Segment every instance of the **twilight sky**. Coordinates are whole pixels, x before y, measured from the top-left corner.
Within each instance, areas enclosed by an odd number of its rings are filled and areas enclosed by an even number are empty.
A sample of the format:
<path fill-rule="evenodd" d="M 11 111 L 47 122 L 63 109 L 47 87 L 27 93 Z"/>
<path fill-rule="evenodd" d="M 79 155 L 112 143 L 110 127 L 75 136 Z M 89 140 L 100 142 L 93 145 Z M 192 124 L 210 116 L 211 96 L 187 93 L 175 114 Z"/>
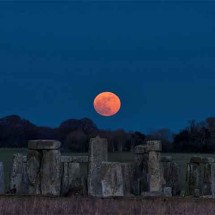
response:
<path fill-rule="evenodd" d="M 176 2 L 172 1 L 160 2 L 125 2 L 121 1 L 87 2 L 35 2 L 15 2 L 0 2 L 0 117 L 11 114 L 17 114 L 39 125 L 56 126 L 65 119 L 89 117 L 96 123 L 98 127 L 112 129 L 123 128 L 127 130 L 139 130 L 145 132 L 161 128 L 169 128 L 175 132 L 186 126 L 188 120 L 194 119 L 199 120 L 215 115 L 215 3 L 199 2 Z M 112 91 L 120 97 L 122 102 L 122 107 L 119 113 L 115 116 L 108 118 L 100 116 L 94 111 L 92 103 L 95 96 L 102 91 Z"/>

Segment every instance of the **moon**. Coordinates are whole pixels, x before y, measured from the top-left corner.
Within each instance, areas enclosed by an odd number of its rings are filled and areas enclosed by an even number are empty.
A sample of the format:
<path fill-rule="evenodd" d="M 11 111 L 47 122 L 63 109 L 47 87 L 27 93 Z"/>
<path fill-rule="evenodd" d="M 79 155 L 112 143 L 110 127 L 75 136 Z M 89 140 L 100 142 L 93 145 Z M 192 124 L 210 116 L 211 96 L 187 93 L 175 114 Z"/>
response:
<path fill-rule="evenodd" d="M 120 109 L 121 105 L 121 102 L 119 97 L 115 94 L 111 92 L 102 92 L 95 97 L 93 105 L 94 105 L 94 108 L 97 113 L 103 116 L 107 116 L 106 117 L 115 115 Z"/>

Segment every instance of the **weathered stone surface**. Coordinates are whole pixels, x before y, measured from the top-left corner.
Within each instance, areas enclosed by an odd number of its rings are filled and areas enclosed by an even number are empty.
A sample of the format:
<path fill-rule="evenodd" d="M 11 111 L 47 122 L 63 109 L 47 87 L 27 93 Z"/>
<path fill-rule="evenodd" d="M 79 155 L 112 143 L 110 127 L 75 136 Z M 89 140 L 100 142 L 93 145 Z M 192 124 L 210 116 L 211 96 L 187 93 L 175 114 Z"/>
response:
<path fill-rule="evenodd" d="M 61 146 L 61 142 L 54 140 L 30 140 L 28 143 L 28 147 L 29 149 L 40 150 L 44 150 L 59 149 Z"/>
<path fill-rule="evenodd" d="M 138 169 L 139 167 L 141 172 L 143 168 L 145 172 L 148 172 L 148 152 L 146 150 L 147 146 L 145 145 L 139 145 L 135 147 L 135 152 L 134 161 L 136 166 L 138 166 Z"/>
<path fill-rule="evenodd" d="M 214 163 L 214 158 L 210 157 L 206 157 L 202 158 L 202 163 Z"/>
<path fill-rule="evenodd" d="M 91 138 L 90 142 L 89 151 L 89 163 L 88 182 L 88 194 L 94 196 L 101 196 L 102 194 L 101 175 L 101 170 L 102 162 L 108 161 L 107 160 L 108 151 L 107 148 L 107 140 L 99 137 L 98 136 L 95 138 Z"/>
<path fill-rule="evenodd" d="M 64 194 L 68 193 L 69 189 L 69 163 L 65 162 L 63 162 L 62 165 L 62 174 L 61 189 L 61 193 Z"/>
<path fill-rule="evenodd" d="M 70 181 L 71 181 L 77 178 L 80 178 L 80 164 L 78 163 L 69 163 L 69 171 Z"/>
<path fill-rule="evenodd" d="M 171 197 L 172 195 L 172 188 L 170 187 L 164 187 L 163 194 L 164 192 L 164 196 Z"/>
<path fill-rule="evenodd" d="M 4 167 L 2 162 L 0 162 L 0 194 L 4 194 Z"/>
<path fill-rule="evenodd" d="M 133 172 L 132 192 L 132 193 L 136 195 L 141 195 L 142 192 L 148 191 L 148 161 L 149 157 L 148 153 L 148 149 L 147 145 L 139 145 L 137 146 L 136 146 L 134 151 L 135 155 L 134 157 Z"/>
<path fill-rule="evenodd" d="M 177 163 L 173 162 L 171 162 L 170 169 L 171 170 L 170 179 L 168 182 L 172 188 L 172 195 L 174 195 L 174 196 L 179 194 L 180 193 L 179 184 L 180 175 L 179 174 L 179 168 Z"/>
<path fill-rule="evenodd" d="M 115 162 L 104 162 L 102 163 L 101 174 L 102 191 L 102 195 L 103 197 L 114 196 L 124 196 L 123 177 L 121 163 Z"/>
<path fill-rule="evenodd" d="M 25 171 L 26 171 L 25 167 L 23 167 L 23 155 L 18 153 L 13 155 L 13 162 L 12 166 L 10 182 L 10 189 L 14 189 L 15 187 L 16 193 L 17 194 L 26 194 L 26 192 L 27 192 L 25 187 L 25 183 L 24 183 L 26 179 L 25 176 L 26 175 Z"/>
<path fill-rule="evenodd" d="M 27 163 L 27 156 L 25 155 L 23 155 L 23 162 Z"/>
<path fill-rule="evenodd" d="M 89 161 L 89 160 L 88 156 L 61 156 L 61 162 L 68 162 L 69 164 L 69 162 L 84 163 L 88 163 Z"/>
<path fill-rule="evenodd" d="M 203 185 L 202 189 L 202 193 L 204 196 L 208 196 L 213 195 L 211 196 L 215 197 L 215 163 L 211 162 L 213 163 L 211 163 L 208 162 L 203 164 L 204 172 Z"/>
<path fill-rule="evenodd" d="M 163 179 L 162 175 L 162 171 L 160 163 L 160 153 L 155 151 L 150 151 L 149 154 L 148 170 L 149 172 L 149 191 L 152 192 L 161 192 L 162 190 Z"/>
<path fill-rule="evenodd" d="M 191 163 L 189 163 L 188 166 L 187 175 L 189 191 L 189 194 L 194 195 L 195 189 L 197 189 L 201 190 L 201 188 L 203 183 L 202 179 L 203 181 L 203 172 L 201 167 L 199 163 L 195 162 Z"/>
<path fill-rule="evenodd" d="M 42 195 L 60 195 L 61 185 L 61 154 L 59 150 L 43 150 L 43 154 L 42 158 L 40 174 L 41 174 L 41 191 Z"/>
<path fill-rule="evenodd" d="M 85 194 L 87 193 L 86 189 L 87 187 L 86 180 L 85 178 L 81 176 L 80 169 L 80 164 L 78 163 L 64 163 L 62 164 L 63 168 L 62 175 L 61 192 L 62 194 L 67 195 L 78 193 L 79 194 Z"/>
<path fill-rule="evenodd" d="M 147 147 L 148 151 L 155 151 L 159 152 L 162 151 L 162 146 L 161 141 L 157 140 L 149 140 L 151 141 L 147 141 Z"/>
<path fill-rule="evenodd" d="M 163 177 L 165 181 L 164 183 L 166 187 L 171 187 L 172 189 L 172 195 L 180 194 L 179 193 L 179 170 L 178 165 L 174 162 L 172 162 L 170 158 L 164 158 L 166 159 L 161 159 L 162 162 L 161 163 L 163 175 Z"/>
<path fill-rule="evenodd" d="M 194 197 L 199 198 L 200 196 L 200 189 L 194 189 L 194 195 L 193 193 Z"/>
<path fill-rule="evenodd" d="M 69 163 L 65 162 L 63 162 L 62 165 L 62 175 L 61 188 L 61 192 L 62 194 L 66 194 L 69 190 Z"/>
<path fill-rule="evenodd" d="M 83 195 L 87 195 L 88 190 L 87 189 L 87 178 L 86 178 L 82 176 L 81 179 L 81 183 L 83 191 L 82 195 L 83 193 Z"/>
<path fill-rule="evenodd" d="M 133 171 L 133 175 L 132 179 L 133 177 L 132 184 L 132 194 L 139 195 L 141 195 L 142 192 L 145 192 L 149 190 L 149 175 L 145 170 L 145 169 L 140 166 L 135 165 Z"/>
<path fill-rule="evenodd" d="M 28 194 L 29 192 L 29 181 L 27 173 L 27 162 L 24 162 L 23 160 L 23 168 L 22 183 L 22 189 L 24 194 Z"/>
<path fill-rule="evenodd" d="M 41 162 L 42 154 L 39 152 L 35 150 L 30 150 L 28 151 L 27 160 L 27 164 L 26 166 L 28 179 L 29 181 L 29 194 L 41 194 L 40 180 L 41 180 L 40 176 L 40 172 Z"/>
<path fill-rule="evenodd" d="M 171 175 L 171 162 L 167 160 L 161 159 L 161 162 L 162 174 L 165 181 L 165 186 L 172 186 L 170 185 Z"/>
<path fill-rule="evenodd" d="M 121 163 L 122 172 L 124 184 L 124 195 L 127 196 L 131 196 L 132 192 L 132 186 L 134 179 L 134 164 L 132 163 Z"/>
<path fill-rule="evenodd" d="M 202 162 L 202 158 L 200 157 L 194 156 L 196 157 L 192 157 L 190 160 L 190 163 L 201 163 Z"/>
<path fill-rule="evenodd" d="M 137 154 L 147 153 L 148 152 L 148 148 L 147 145 L 137 145 L 134 149 L 134 153 Z"/>

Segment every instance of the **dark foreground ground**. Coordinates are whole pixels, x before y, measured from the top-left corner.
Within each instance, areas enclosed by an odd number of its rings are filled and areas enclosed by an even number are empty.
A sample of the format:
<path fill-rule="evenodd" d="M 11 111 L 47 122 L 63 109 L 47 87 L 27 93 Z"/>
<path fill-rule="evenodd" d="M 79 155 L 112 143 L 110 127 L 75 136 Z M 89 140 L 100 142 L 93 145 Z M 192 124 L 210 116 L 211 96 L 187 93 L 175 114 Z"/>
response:
<path fill-rule="evenodd" d="M 206 199 L 182 198 L 157 198 L 153 197 L 149 198 L 101 198 L 79 197 L 69 197 L 61 198 L 63 197 L 56 198 L 50 197 L 28 196 L 0 196 L 0 215 L 7 214 L 33 215 L 36 214 L 40 215 L 47 214 L 70 214 L 74 215 L 78 214 L 91 215 L 107 215 L 105 214 L 114 215 L 122 215 L 126 214 L 137 215 L 141 214 L 160 215 L 175 215 L 179 214 L 206 215 L 206 214 L 211 215 L 215 214 L 215 199 Z"/>

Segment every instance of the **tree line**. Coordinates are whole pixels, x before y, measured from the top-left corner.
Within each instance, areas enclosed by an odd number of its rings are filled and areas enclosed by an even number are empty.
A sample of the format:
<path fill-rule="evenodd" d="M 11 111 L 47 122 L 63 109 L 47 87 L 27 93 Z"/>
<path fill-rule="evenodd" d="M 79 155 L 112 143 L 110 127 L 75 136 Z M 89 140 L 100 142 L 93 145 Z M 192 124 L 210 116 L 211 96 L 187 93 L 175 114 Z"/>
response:
<path fill-rule="evenodd" d="M 132 151 L 136 145 L 145 144 L 147 140 L 151 140 L 156 139 L 161 140 L 164 152 L 198 152 L 211 153 L 215 151 L 215 117 L 211 117 L 201 122 L 196 122 L 195 120 L 189 121 L 187 126 L 179 132 L 175 134 L 170 131 L 172 130 L 164 128 L 154 131 L 149 134 L 145 134 L 138 131 L 126 131 L 122 129 L 118 129 L 113 131 L 111 130 L 98 129 L 94 122 L 87 118 L 79 119 L 70 119 L 63 122 L 56 128 L 38 126 L 16 115 L 11 115 L 0 119 L 0 147 L 15 147 L 20 148 L 27 147 L 28 140 L 35 139 L 55 139 L 61 141 L 63 150 L 70 150 L 76 152 L 87 152 L 88 150 L 90 138 L 94 137 L 98 135 L 108 139 L 108 150 L 111 152 Z"/>

